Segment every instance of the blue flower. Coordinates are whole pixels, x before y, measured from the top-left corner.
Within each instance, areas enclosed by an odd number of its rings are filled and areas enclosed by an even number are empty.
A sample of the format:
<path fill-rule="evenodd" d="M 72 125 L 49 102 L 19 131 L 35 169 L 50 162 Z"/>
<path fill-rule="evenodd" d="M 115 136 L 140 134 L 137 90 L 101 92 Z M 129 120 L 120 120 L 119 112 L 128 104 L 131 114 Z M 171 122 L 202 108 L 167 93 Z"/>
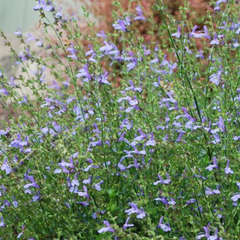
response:
<path fill-rule="evenodd" d="M 143 16 L 143 12 L 140 6 L 139 5 L 134 9 L 136 9 L 138 16 L 135 17 L 134 20 L 145 20 L 145 17 Z"/>
<path fill-rule="evenodd" d="M 102 29 L 100 32 L 96 34 L 97 37 L 101 37 L 102 38 L 107 39 L 107 37 L 104 31 Z"/>
<path fill-rule="evenodd" d="M 165 224 L 163 222 L 163 218 L 165 217 L 162 216 L 159 221 L 158 228 L 160 228 L 165 232 L 170 232 L 171 230 L 170 224 L 169 223 Z"/>
<path fill-rule="evenodd" d="M 146 146 L 155 146 L 156 145 L 156 141 L 154 140 L 153 133 L 151 133 L 151 138 L 146 142 Z"/>
<path fill-rule="evenodd" d="M 79 59 L 77 58 L 76 53 L 77 53 L 76 48 L 75 50 L 73 43 L 72 45 L 71 43 L 72 47 L 67 49 L 67 52 L 68 50 L 71 54 L 72 55 L 67 55 L 67 57 L 77 60 Z"/>
<path fill-rule="evenodd" d="M 88 190 L 86 186 L 85 185 L 83 186 L 84 192 L 78 192 L 79 197 L 80 196 L 83 196 L 87 198 L 88 200 L 90 198 L 88 194 Z"/>
<path fill-rule="evenodd" d="M 124 230 L 129 227 L 133 227 L 135 225 L 133 224 L 128 224 L 128 223 L 130 219 L 130 218 L 129 216 L 123 226 L 123 230 Z"/>
<path fill-rule="evenodd" d="M 233 170 L 229 167 L 229 162 L 230 162 L 228 159 L 227 164 L 225 168 L 225 172 L 228 176 L 228 174 L 233 174 Z"/>
<path fill-rule="evenodd" d="M 105 220 L 102 222 L 107 226 L 105 227 L 104 227 L 98 230 L 98 233 L 111 232 L 115 232 L 115 230 L 111 227 L 109 222 Z"/>
<path fill-rule="evenodd" d="M 107 80 L 108 72 L 106 71 L 104 71 L 103 74 L 100 74 L 97 79 L 98 82 L 102 84 L 105 84 L 110 85 L 110 84 Z"/>
<path fill-rule="evenodd" d="M 8 163 L 7 159 L 6 158 L 3 164 L 2 163 L 1 170 L 4 171 L 5 170 L 7 175 L 11 173 L 12 172 L 12 168 L 11 167 Z"/>
<path fill-rule="evenodd" d="M 205 37 L 209 39 L 211 39 L 209 35 L 208 34 L 208 30 L 206 26 L 202 27 L 204 28 L 204 33 L 200 32 L 195 33 L 197 32 L 196 31 L 199 27 L 196 25 L 195 25 L 192 31 L 189 35 L 189 37 L 200 38 Z"/>
<path fill-rule="evenodd" d="M 62 17 L 62 7 L 60 7 L 60 10 L 55 14 L 54 18 L 59 19 L 63 18 Z"/>
<path fill-rule="evenodd" d="M 173 36 L 179 38 L 181 37 L 181 26 L 178 26 L 178 31 L 176 33 L 170 34 Z"/>
<path fill-rule="evenodd" d="M 116 23 L 112 25 L 116 30 L 120 30 L 126 32 L 127 30 L 127 25 L 128 27 L 131 23 L 130 18 L 128 15 L 127 17 L 124 18 L 126 19 L 120 20 L 121 19 L 117 20 L 117 21 Z"/>
<path fill-rule="evenodd" d="M 141 206 L 141 210 L 139 209 L 135 203 L 131 202 L 128 204 L 132 207 L 129 209 L 124 211 L 127 213 L 128 213 L 128 215 L 136 214 L 137 216 L 135 217 L 142 219 L 146 216 L 146 213 L 145 213 L 143 208 Z"/>
<path fill-rule="evenodd" d="M 76 76 L 77 78 L 84 77 L 83 81 L 85 82 L 89 82 L 91 79 L 92 78 L 90 73 L 89 72 L 87 63 L 83 68 L 80 69 L 78 74 Z"/>
<path fill-rule="evenodd" d="M 218 165 L 216 157 L 213 157 L 213 164 L 212 164 L 205 168 L 210 171 L 211 171 L 215 168 L 216 170 L 218 167 Z"/>
<path fill-rule="evenodd" d="M 127 70 L 130 71 L 136 67 L 137 65 L 137 60 L 135 59 L 134 58 L 132 62 L 127 64 Z"/>
<path fill-rule="evenodd" d="M 13 33 L 18 37 L 21 37 L 22 35 L 22 33 L 19 27 L 18 30 Z"/>
<path fill-rule="evenodd" d="M 50 0 L 47 0 L 47 2 L 44 0 L 39 0 L 37 5 L 32 9 L 35 11 L 37 11 L 42 9 L 48 12 L 53 11 L 54 11 L 54 8 Z"/>
<path fill-rule="evenodd" d="M 1 218 L 0 227 L 0 228 L 3 227 L 7 226 L 5 225 L 3 217 L 1 215 L 0 220 Z"/>
<path fill-rule="evenodd" d="M 220 194 L 219 186 L 216 187 L 218 188 L 213 190 L 207 187 L 205 190 L 205 194 L 207 195 L 211 195 Z"/>
<path fill-rule="evenodd" d="M 215 234 L 214 235 L 210 235 L 210 229 L 209 231 L 210 223 L 205 227 L 203 227 L 205 233 L 201 233 L 195 238 L 197 239 L 201 239 L 205 237 L 206 239 L 207 237 L 207 240 L 220 240 L 221 238 L 219 239 L 218 236 L 218 229 L 215 230 Z"/>
<path fill-rule="evenodd" d="M 227 3 L 227 0 L 218 0 L 216 3 L 216 7 L 214 7 L 215 12 L 216 11 L 220 11 L 221 9 L 220 8 L 220 4 L 223 3 Z"/>
<path fill-rule="evenodd" d="M 164 185 L 170 184 L 171 182 L 171 180 L 168 174 L 165 175 L 167 175 L 167 179 L 165 180 L 163 180 L 161 176 L 158 174 L 159 181 L 154 182 L 153 185 L 158 185 L 160 183 Z"/>
<path fill-rule="evenodd" d="M 101 190 L 101 185 L 104 181 L 103 180 L 98 183 L 94 185 L 94 186 L 97 191 L 101 191 L 102 189 Z"/>
<path fill-rule="evenodd" d="M 0 89 L 0 95 L 4 94 L 5 95 L 9 95 L 8 91 L 4 88 L 2 89 Z"/>
<path fill-rule="evenodd" d="M 28 176 L 27 174 L 27 180 L 31 181 L 31 183 L 24 185 L 24 188 L 27 189 L 30 187 L 39 188 L 39 186 L 35 181 L 33 176 Z"/>
<path fill-rule="evenodd" d="M 221 78 L 221 70 L 220 70 L 216 73 L 212 73 L 214 74 L 210 75 L 209 80 L 216 85 L 219 85 Z"/>

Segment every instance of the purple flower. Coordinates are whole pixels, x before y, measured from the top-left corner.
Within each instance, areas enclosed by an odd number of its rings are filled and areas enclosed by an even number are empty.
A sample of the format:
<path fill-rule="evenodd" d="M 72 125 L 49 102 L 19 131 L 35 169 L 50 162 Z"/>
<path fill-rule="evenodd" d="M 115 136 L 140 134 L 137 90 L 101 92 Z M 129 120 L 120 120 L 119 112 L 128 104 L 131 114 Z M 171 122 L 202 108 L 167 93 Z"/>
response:
<path fill-rule="evenodd" d="M 120 127 L 122 130 L 124 127 L 128 130 L 130 130 L 133 126 L 133 125 L 132 121 L 129 121 L 129 119 L 125 118 L 121 124 Z"/>
<path fill-rule="evenodd" d="M 240 136 L 235 136 L 234 135 L 233 140 L 236 141 L 240 140 Z"/>
<path fill-rule="evenodd" d="M 133 19 L 135 20 L 145 20 L 145 17 L 143 16 L 143 12 L 140 6 L 139 5 L 134 9 L 136 9 L 138 16 Z"/>
<path fill-rule="evenodd" d="M 206 240 L 216 240 L 220 239 L 218 237 L 218 229 L 215 230 L 215 234 L 214 235 L 210 235 L 209 226 L 210 228 L 210 223 L 205 227 L 203 227 L 205 233 L 201 233 L 195 238 L 197 239 L 201 239 L 205 237 L 206 238 L 208 239 Z"/>
<path fill-rule="evenodd" d="M 169 223 L 165 224 L 163 222 L 163 217 L 164 219 L 163 215 L 160 219 L 158 226 L 158 228 L 161 228 L 164 232 L 168 232 L 171 231 L 171 228 Z"/>
<path fill-rule="evenodd" d="M 153 133 L 151 133 L 151 139 L 150 139 L 146 142 L 146 146 L 155 146 L 156 145 L 156 141 L 154 140 Z"/>
<path fill-rule="evenodd" d="M 83 186 L 84 192 L 78 192 L 79 197 L 80 196 L 83 196 L 87 198 L 88 200 L 90 198 L 88 194 L 88 190 L 86 186 L 85 185 Z"/>
<path fill-rule="evenodd" d="M 230 162 L 228 159 L 227 164 L 225 168 L 225 172 L 228 176 L 228 174 L 233 174 L 233 170 L 229 167 L 229 162 Z"/>
<path fill-rule="evenodd" d="M 29 33 L 28 34 L 28 38 L 24 41 L 27 43 L 30 41 L 35 40 L 35 37 L 33 36 Z"/>
<path fill-rule="evenodd" d="M 197 59 L 198 58 L 204 59 L 204 56 L 202 50 L 199 50 L 199 53 L 195 55 Z"/>
<path fill-rule="evenodd" d="M 9 128 L 7 128 L 5 132 L 5 130 L 0 130 L 0 136 L 3 135 L 8 135 L 9 131 Z"/>
<path fill-rule="evenodd" d="M 130 219 L 130 218 L 129 216 L 123 226 L 123 230 L 124 230 L 129 227 L 133 227 L 135 225 L 133 224 L 128 224 L 128 223 Z"/>
<path fill-rule="evenodd" d="M 237 202 L 238 200 L 239 198 L 240 200 L 240 193 L 235 194 L 232 198 L 231 196 L 231 200 L 234 202 Z"/>
<path fill-rule="evenodd" d="M 135 92 L 138 91 L 140 94 L 142 92 L 142 88 L 140 87 L 135 88 L 137 87 L 135 87 L 133 82 L 130 80 L 129 81 L 129 82 L 131 86 L 124 89 L 126 90 L 124 91 L 131 90 Z"/>
<path fill-rule="evenodd" d="M 196 199 L 193 198 L 189 200 L 186 202 L 187 205 L 192 204 L 196 202 Z"/>
<path fill-rule="evenodd" d="M 36 42 L 36 44 L 38 47 L 42 47 L 43 46 L 43 42 L 40 40 Z M 41 78 L 40 80 L 43 82 L 43 80 Z"/>
<path fill-rule="evenodd" d="M 173 205 L 173 207 L 176 203 L 174 199 L 172 198 L 169 199 L 169 200 L 165 197 L 161 197 L 159 198 L 155 198 L 156 201 L 161 201 L 163 204 L 168 205 Z"/>
<path fill-rule="evenodd" d="M 11 173 L 12 172 L 12 168 L 11 167 L 8 163 L 7 159 L 6 158 L 1 167 L 2 172 L 3 171 L 5 170 L 7 175 Z"/>
<path fill-rule="evenodd" d="M 19 37 L 23 36 L 22 35 L 20 28 L 18 28 L 18 30 L 14 32 L 15 35 Z"/>
<path fill-rule="evenodd" d="M 105 33 L 102 29 L 100 32 L 96 34 L 97 37 L 101 37 L 105 39 L 107 38 Z"/>
<path fill-rule="evenodd" d="M 158 174 L 158 177 L 160 180 L 153 183 L 154 185 L 158 185 L 160 183 L 164 185 L 170 184 L 171 182 L 171 180 L 168 173 L 166 174 L 167 178 L 166 180 L 163 180 L 161 176 Z"/>
<path fill-rule="evenodd" d="M 127 65 L 127 70 L 130 71 L 136 67 L 137 65 L 137 60 L 135 59 L 132 60 L 134 61 L 128 64 Z"/>
<path fill-rule="evenodd" d="M 145 44 L 144 46 L 143 44 L 142 47 L 144 51 L 144 56 L 150 55 L 151 54 L 151 50 L 146 48 Z"/>
<path fill-rule="evenodd" d="M 2 89 L 0 89 L 0 96 L 2 94 L 9 95 L 8 91 L 4 88 Z"/>
<path fill-rule="evenodd" d="M 62 7 L 60 7 L 60 10 L 55 14 L 54 18 L 59 19 L 63 18 L 62 17 Z"/>
<path fill-rule="evenodd" d="M 158 107 L 163 108 L 161 107 L 165 106 L 169 109 L 168 110 L 172 111 L 170 110 L 178 110 L 178 103 L 172 96 L 173 93 L 171 92 L 167 92 L 168 98 L 162 98 L 160 102 L 159 101 L 160 106 Z M 174 105 L 174 107 L 170 107 L 170 103 L 173 103 Z"/>
<path fill-rule="evenodd" d="M 41 199 L 40 192 L 41 191 L 39 191 L 38 190 L 36 195 L 32 197 L 32 201 L 35 202 Z"/>
<path fill-rule="evenodd" d="M 115 47 L 116 46 L 111 43 L 110 44 L 106 41 L 104 41 L 105 46 L 99 48 L 99 51 L 105 53 L 105 54 L 109 54 L 111 50 L 113 50 Z"/>
<path fill-rule="evenodd" d="M 210 45 L 219 45 L 219 42 L 218 37 L 215 33 L 214 39 L 210 42 Z"/>
<path fill-rule="evenodd" d="M 72 47 L 67 49 L 67 51 L 71 53 L 71 55 L 68 55 L 66 56 L 75 60 L 79 60 L 78 59 L 76 55 L 77 52 L 76 49 L 75 49 L 73 44 L 71 44 Z"/>
<path fill-rule="evenodd" d="M 217 189 L 211 190 L 211 189 L 207 187 L 205 191 L 206 196 L 207 195 L 211 195 L 220 194 L 219 187 L 218 185 Z"/>
<path fill-rule="evenodd" d="M 88 65 L 87 64 L 82 68 L 80 69 L 78 74 L 76 76 L 77 78 L 84 77 L 83 81 L 85 82 L 89 82 L 91 79 L 92 78 L 90 74 L 88 69 Z"/>
<path fill-rule="evenodd" d="M 220 82 L 221 78 L 221 70 L 220 70 L 216 73 L 218 74 L 214 73 L 211 75 L 210 76 L 209 80 L 213 83 L 218 86 Z"/>
<path fill-rule="evenodd" d="M 180 142 L 181 141 L 185 142 L 186 141 L 181 140 L 183 136 L 186 132 L 182 130 L 178 130 L 177 132 L 179 132 L 179 135 L 177 139 L 176 138 L 176 142 Z"/>
<path fill-rule="evenodd" d="M 110 84 L 107 80 L 108 72 L 106 71 L 104 71 L 104 74 L 100 74 L 98 78 L 97 79 L 98 82 L 102 84 L 106 84 L 110 85 Z"/>
<path fill-rule="evenodd" d="M 111 227 L 109 222 L 105 220 L 102 222 L 107 226 L 105 227 L 104 227 L 98 230 L 98 233 L 110 232 L 114 232 L 116 231 L 112 228 Z"/>
<path fill-rule="evenodd" d="M 129 214 L 127 215 L 136 214 L 138 215 L 135 217 L 142 219 L 146 216 L 146 213 L 145 213 L 143 208 L 141 206 L 141 210 L 139 209 L 135 203 L 130 202 L 129 205 L 132 207 L 129 209 L 124 211 L 127 213 Z"/>
<path fill-rule="evenodd" d="M 168 205 L 168 202 L 166 197 L 159 197 L 161 198 L 156 198 L 153 200 L 160 201 L 164 204 L 167 205 Z"/>
<path fill-rule="evenodd" d="M 21 238 L 21 237 L 24 233 L 26 226 L 22 225 L 22 231 L 18 234 L 17 238 Z M 30 239 L 31 238 L 27 239 L 30 240 Z"/>
<path fill-rule="evenodd" d="M 12 196 L 13 200 L 12 203 L 15 208 L 19 207 L 18 206 L 18 203 L 14 196 Z"/>
<path fill-rule="evenodd" d="M 140 150 L 142 151 L 137 150 L 136 146 L 133 145 L 132 147 L 135 149 L 132 151 L 130 151 L 124 150 L 125 153 L 127 153 L 127 155 L 121 158 L 121 160 L 127 157 L 133 157 L 132 153 L 133 155 L 133 153 L 139 155 L 146 155 L 146 151 L 144 150 Z"/>
<path fill-rule="evenodd" d="M 226 132 L 225 131 L 224 119 L 220 116 L 219 117 L 219 121 L 217 123 L 218 126 L 222 132 Z"/>
<path fill-rule="evenodd" d="M 54 6 L 53 8 L 52 4 L 50 0 L 47 0 L 47 2 L 44 0 L 39 0 L 37 5 L 32 9 L 36 11 L 37 11 L 42 9 L 48 12 L 53 11 L 54 11 Z"/>
<path fill-rule="evenodd" d="M 178 31 L 175 33 L 171 34 L 171 35 L 176 37 L 179 38 L 180 38 L 181 34 L 181 26 L 178 26 Z"/>
<path fill-rule="evenodd" d="M 74 165 L 73 160 L 72 158 L 68 158 L 70 159 L 70 163 L 68 163 L 63 160 L 62 159 L 61 163 L 58 164 L 63 170 L 64 173 L 69 173 L 69 170 L 66 168 L 69 168 L 74 169 Z"/>
<path fill-rule="evenodd" d="M 218 134 L 214 134 L 213 136 L 214 140 L 209 143 L 217 144 L 221 142 L 220 137 Z"/>
<path fill-rule="evenodd" d="M 35 181 L 33 176 L 27 176 L 27 180 L 31 181 L 31 183 L 24 185 L 24 188 L 27 189 L 30 187 L 39 188 L 39 186 Z"/>
<path fill-rule="evenodd" d="M 215 12 L 216 11 L 220 11 L 221 9 L 220 8 L 220 4 L 223 3 L 227 3 L 227 0 L 218 0 L 216 3 L 216 7 L 214 7 Z"/>
<path fill-rule="evenodd" d="M 206 37 L 206 38 L 210 39 L 210 36 L 208 34 L 208 30 L 206 26 L 202 27 L 204 28 L 204 33 L 200 32 L 196 33 L 195 31 L 199 28 L 197 25 L 195 25 L 192 31 L 189 35 L 189 37 L 193 37 L 198 38 Z"/>
<path fill-rule="evenodd" d="M 213 157 L 213 164 L 208 166 L 208 167 L 205 168 L 210 171 L 211 171 L 215 168 L 216 170 L 218 167 L 218 165 L 216 157 Z"/>
<path fill-rule="evenodd" d="M 94 186 L 97 191 L 101 191 L 102 189 L 101 190 L 101 185 L 104 181 L 103 180 L 98 183 L 94 185 Z"/>
<path fill-rule="evenodd" d="M 77 178 L 77 174 L 75 174 L 74 178 L 71 182 L 71 184 L 69 179 L 68 179 L 70 190 L 68 191 L 72 192 L 77 193 L 78 191 L 79 182 Z"/>
<path fill-rule="evenodd" d="M 86 56 L 95 54 L 95 52 L 91 45 L 89 43 L 88 47 L 89 45 L 90 50 L 85 53 Z"/>
<path fill-rule="evenodd" d="M 117 21 L 116 23 L 112 25 L 116 30 L 120 30 L 126 32 L 127 30 L 127 25 L 128 27 L 131 23 L 130 18 L 128 15 L 125 19 L 121 20 L 117 20 Z"/>
<path fill-rule="evenodd" d="M 88 176 L 90 177 L 88 179 L 84 179 L 82 182 L 85 184 L 91 184 L 92 180 L 92 176 Z"/>
<path fill-rule="evenodd" d="M 1 215 L 0 220 L 1 218 L 0 227 L 0 228 L 3 227 L 7 226 L 5 225 L 3 217 Z"/>

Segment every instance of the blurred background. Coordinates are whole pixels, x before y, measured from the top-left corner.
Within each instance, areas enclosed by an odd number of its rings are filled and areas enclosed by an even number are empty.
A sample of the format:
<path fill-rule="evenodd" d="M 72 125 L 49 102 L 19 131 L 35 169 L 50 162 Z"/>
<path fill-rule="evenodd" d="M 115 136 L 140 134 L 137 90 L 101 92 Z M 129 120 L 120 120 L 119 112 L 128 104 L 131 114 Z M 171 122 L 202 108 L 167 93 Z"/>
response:
<path fill-rule="evenodd" d="M 33 36 L 41 31 L 36 31 L 39 19 L 39 12 L 35 12 L 33 8 L 38 2 L 35 0 L 0 0 L 0 29 L 4 32 L 15 50 L 20 49 L 19 41 L 13 33 L 15 31 L 19 28 L 23 34 L 25 37 L 29 31 Z M 97 31 L 103 30 L 107 32 L 112 30 L 113 19 L 111 14 L 113 10 L 119 11 L 113 4 L 114 0 L 52 0 L 54 7 L 55 5 L 58 11 L 61 5 L 62 7 L 64 15 L 81 17 L 83 15 L 82 6 L 85 6 L 90 13 L 98 23 L 97 27 Z M 206 17 L 206 10 L 212 11 L 212 7 L 210 5 L 211 0 L 163 0 L 164 4 L 168 7 L 169 14 L 174 15 L 175 18 L 181 20 L 179 6 L 183 6 L 187 4 L 191 10 L 186 18 L 194 24 L 197 24 L 199 18 L 199 22 L 202 22 L 202 18 Z M 11 63 L 9 57 L 9 48 L 4 46 L 4 40 L 0 37 L 0 65 L 2 65 L 9 76 L 12 74 L 10 67 Z M 152 7 L 156 2 L 156 0 L 139 0 L 140 3 L 146 16 L 150 16 L 152 14 L 158 25 L 161 21 L 160 16 L 152 11 Z M 140 31 L 140 34 L 144 36 L 145 40 L 148 40 L 149 36 L 148 31 L 148 23 L 138 22 L 135 27 Z M 131 9 L 128 9 L 129 5 L 129 0 L 119 0 L 124 10 L 129 10 L 134 12 L 138 1 L 133 2 Z M 84 34 L 86 34 L 88 30 L 84 25 L 84 21 L 80 21 L 79 26 Z M 46 15 L 53 21 L 51 17 L 51 12 Z M 157 36 L 153 38 L 156 40 Z"/>
<path fill-rule="evenodd" d="M 19 27 L 21 27 L 22 31 L 29 31 L 32 26 L 34 22 L 35 24 L 38 20 L 38 14 L 32 10 L 36 3 L 34 0 L 0 0 L 0 28 L 7 34 L 12 34 Z"/>
<path fill-rule="evenodd" d="M 17 37 L 14 33 L 14 31 L 21 30 L 25 40 L 30 32 L 34 37 L 43 38 L 44 34 L 44 30 L 42 26 L 39 30 L 39 12 L 34 12 L 33 7 L 37 5 L 38 1 L 32 0 L 0 0 L 0 28 L 5 34 L 8 40 L 11 44 L 14 50 L 19 54 L 21 51 L 21 46 Z M 61 5 L 63 12 L 63 17 L 68 16 L 76 16 L 79 20 L 77 30 L 81 32 L 83 36 L 87 36 L 89 33 L 89 28 L 83 16 L 82 6 L 86 7 L 86 11 L 90 13 L 90 18 L 97 22 L 94 27 L 96 32 L 100 32 L 102 30 L 106 32 L 112 32 L 114 20 L 112 14 L 113 11 L 122 15 L 122 12 L 112 3 L 116 2 L 112 0 L 52 0 L 53 4 L 58 12 Z M 156 0 L 145 0 L 133 1 L 130 8 L 130 0 L 119 0 L 123 11 L 127 11 L 136 14 L 136 6 L 140 4 L 147 19 L 152 19 L 157 24 L 155 29 L 148 28 L 150 27 L 149 21 L 135 21 L 132 27 L 137 35 L 143 36 L 147 45 L 153 42 L 161 43 L 165 38 L 159 32 L 159 26 L 162 21 L 159 12 L 153 11 L 153 6 L 156 2 Z M 214 2 L 210 0 L 162 0 L 167 8 L 167 14 L 173 16 L 176 20 L 176 29 L 182 18 L 179 8 L 181 6 L 187 5 L 189 9 L 186 13 L 186 17 L 190 24 L 186 29 L 188 31 L 196 24 L 198 24 L 201 30 L 203 19 L 207 16 L 206 11 L 213 12 Z M 4 70 L 4 74 L 8 79 L 12 76 L 18 76 L 21 72 L 21 68 L 14 64 L 15 60 L 11 60 L 9 48 L 5 46 L 5 40 L 0 37 L 0 66 L 2 66 Z M 43 52 L 44 48 L 40 48 L 35 45 L 31 50 L 35 51 L 37 56 L 40 51 Z M 80 40 L 85 48 L 84 50 L 88 50 L 88 42 L 83 38 Z M 52 21 L 54 21 L 51 13 L 46 13 L 47 17 Z M 54 40 L 58 41 L 56 37 L 53 33 L 51 37 L 54 45 Z M 26 88 L 22 91 L 30 95 L 32 94 Z M 29 60 L 30 67 L 33 71 L 36 68 L 33 66 Z M 52 79 L 49 79 L 48 83 L 52 83 Z M 1 108 L 0 110 L 0 118 L 1 116 Z"/>
<path fill-rule="evenodd" d="M 34 11 L 32 7 L 36 6 L 37 2 L 33 0 L 0 0 L 0 28 L 4 33 L 14 49 L 16 50 L 20 49 L 20 45 L 19 40 L 14 33 L 15 31 L 20 30 L 25 36 L 29 32 L 33 33 L 33 36 L 35 30 L 38 25 L 39 17 L 39 13 Z M 14 74 L 17 69 L 13 70 L 11 66 L 13 62 L 9 56 L 9 47 L 6 47 L 4 39 L 0 37 L 0 63 L 3 67 L 7 76 Z"/>

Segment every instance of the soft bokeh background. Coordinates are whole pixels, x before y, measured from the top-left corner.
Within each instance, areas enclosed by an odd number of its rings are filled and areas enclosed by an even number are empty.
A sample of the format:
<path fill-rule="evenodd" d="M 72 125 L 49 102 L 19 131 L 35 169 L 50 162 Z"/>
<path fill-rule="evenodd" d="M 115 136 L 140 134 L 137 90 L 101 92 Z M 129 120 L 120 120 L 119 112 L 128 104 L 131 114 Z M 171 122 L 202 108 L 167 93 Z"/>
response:
<path fill-rule="evenodd" d="M 44 31 L 43 28 L 37 29 L 39 22 L 39 12 L 35 12 L 33 8 L 38 2 L 34 0 L 0 0 L 0 30 L 3 30 L 13 48 L 17 53 L 21 52 L 21 46 L 18 39 L 14 33 L 19 27 L 23 34 L 25 40 L 29 32 L 36 37 L 41 38 Z M 63 14 L 69 16 L 73 15 L 81 18 L 83 15 L 82 6 L 85 6 L 90 14 L 91 19 L 97 22 L 96 26 L 96 33 L 103 29 L 106 33 L 113 31 L 112 24 L 114 20 L 111 14 L 113 10 L 118 12 L 118 8 L 113 6 L 113 0 L 51 0 L 58 11 L 60 6 L 62 6 Z M 163 0 L 164 4 L 168 7 L 168 13 L 174 16 L 177 20 L 181 20 L 181 15 L 179 10 L 179 6 L 183 6 L 188 2 L 190 9 L 187 13 L 187 18 L 193 25 L 197 24 L 201 27 L 202 19 L 206 17 L 206 12 L 213 10 L 209 0 Z M 149 33 L 149 22 L 139 22 L 135 23 L 135 27 L 144 38 L 146 43 L 148 43 L 152 40 L 157 41 L 162 37 L 158 33 L 158 25 L 161 24 L 161 18 L 157 12 L 153 12 L 152 7 L 156 2 L 156 0 L 139 0 L 140 3 L 147 18 L 152 15 L 156 23 L 156 31 L 154 31 L 154 36 L 151 37 Z M 4 39 L 0 37 L 0 66 L 2 66 L 4 70 L 4 75 L 10 78 L 10 76 L 18 76 L 21 72 L 21 68 L 13 63 L 16 61 L 10 57 L 9 51 L 9 47 L 6 47 Z M 126 11 L 135 12 L 135 8 L 138 3 L 134 2 L 131 9 L 128 9 L 129 5 L 129 0 L 120 0 L 123 10 Z M 82 35 L 88 35 L 88 27 L 85 20 L 80 20 L 78 23 L 79 31 L 81 31 Z M 38 56 L 43 49 L 36 46 L 30 50 L 34 50 Z M 28 89 L 23 88 L 20 92 L 31 96 L 31 93 Z M 45 13 L 52 22 L 54 20 L 51 13 Z M 88 43 L 83 38 L 81 40 L 86 48 L 88 48 Z M 34 72 L 35 66 L 29 61 L 30 66 L 29 68 Z M 52 80 L 51 78 L 46 77 L 46 81 L 51 84 Z M 53 41 L 57 40 L 53 33 L 51 37 Z M 0 108 L 0 117 L 2 112 Z"/>

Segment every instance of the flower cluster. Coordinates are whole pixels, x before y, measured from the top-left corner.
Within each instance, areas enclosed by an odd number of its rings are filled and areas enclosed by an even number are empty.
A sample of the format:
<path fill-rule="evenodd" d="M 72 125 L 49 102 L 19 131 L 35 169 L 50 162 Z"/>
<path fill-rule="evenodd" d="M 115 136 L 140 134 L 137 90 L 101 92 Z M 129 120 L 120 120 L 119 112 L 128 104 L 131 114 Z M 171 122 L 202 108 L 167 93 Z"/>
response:
<path fill-rule="evenodd" d="M 147 41 L 134 31 L 133 24 L 149 21 L 155 28 L 157 23 L 146 15 L 144 6 L 136 5 L 134 12 L 115 14 L 111 32 L 94 32 L 93 25 L 84 7 L 84 14 L 91 30 L 85 38 L 89 41 L 88 50 L 81 46 L 82 35 L 71 25 L 79 22 L 76 16 L 65 17 L 62 8 L 56 8 L 50 0 L 39 0 L 33 10 L 39 12 L 46 28 L 53 28 L 59 42 L 55 44 L 47 38 L 41 40 L 31 34 L 26 37 L 19 29 L 14 33 L 24 45 L 20 52 L 11 49 L 24 74 L 8 77 L 0 66 L 0 93 L 3 107 L 11 103 L 16 116 L 1 122 L 0 137 L 0 238 L 7 239 L 76 239 L 143 239 L 147 238 L 180 239 L 238 239 L 240 230 L 237 224 L 239 218 L 240 180 L 239 170 L 240 139 L 239 124 L 240 107 L 239 54 L 238 47 L 240 27 L 239 5 L 225 1 L 217 1 L 214 14 L 207 16 L 212 20 L 193 26 L 184 18 L 178 22 L 170 16 L 166 17 L 164 7 L 159 0 L 152 8 L 161 16 L 162 22 L 157 33 L 164 44 L 154 41 Z M 29 87 L 35 96 L 36 101 L 20 93 L 22 86 Z M 31 50 L 34 43 L 44 52 L 45 58 Z M 47 19 L 45 12 L 53 13 L 54 23 Z M 29 62 L 35 62 L 37 70 L 29 68 Z M 180 12 L 187 14 L 187 5 Z M 65 37 L 61 29 L 69 32 Z M 121 4 L 116 1 L 115 5 L 120 8 Z"/>

